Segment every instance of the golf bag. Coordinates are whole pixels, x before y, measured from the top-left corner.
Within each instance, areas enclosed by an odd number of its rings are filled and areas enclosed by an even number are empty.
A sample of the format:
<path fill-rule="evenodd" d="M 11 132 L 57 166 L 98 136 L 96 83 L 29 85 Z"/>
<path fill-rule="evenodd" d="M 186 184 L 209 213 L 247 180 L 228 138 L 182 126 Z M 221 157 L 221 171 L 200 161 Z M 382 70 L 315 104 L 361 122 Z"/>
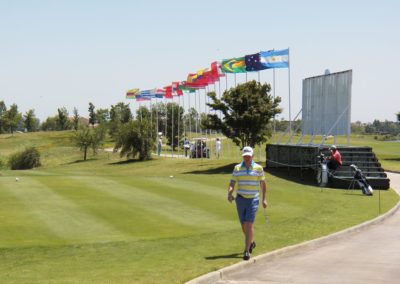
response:
<path fill-rule="evenodd" d="M 363 194 L 371 196 L 373 195 L 373 190 L 369 183 L 368 182 L 365 176 L 359 168 L 353 164 L 349 166 L 351 167 L 351 168 L 354 172 L 354 180 L 357 182 L 363 193 Z"/>
<path fill-rule="evenodd" d="M 316 178 L 317 180 L 317 184 L 322 187 L 325 187 L 328 183 L 328 172 L 327 163 L 324 154 L 321 153 L 318 157 L 317 155 L 317 163 L 318 165 L 317 170 L 317 174 Z"/>

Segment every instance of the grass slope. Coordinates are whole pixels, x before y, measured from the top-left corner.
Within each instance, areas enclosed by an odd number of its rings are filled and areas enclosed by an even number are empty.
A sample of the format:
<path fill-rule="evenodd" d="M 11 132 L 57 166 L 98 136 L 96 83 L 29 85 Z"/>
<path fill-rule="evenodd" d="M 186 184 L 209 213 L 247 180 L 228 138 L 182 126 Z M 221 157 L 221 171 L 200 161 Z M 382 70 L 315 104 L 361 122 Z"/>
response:
<path fill-rule="evenodd" d="M 145 162 L 122 162 L 116 154 L 101 153 L 87 162 L 76 162 L 81 154 L 69 144 L 68 134 L 53 133 L 32 139 L 41 149 L 44 167 L 28 171 L 3 171 L 0 177 L 0 275 L 1 283 L 181 283 L 202 274 L 240 261 L 244 241 L 236 215 L 235 206 L 226 202 L 226 189 L 232 168 L 237 159 L 209 160 L 182 160 L 161 158 Z M 349 191 L 326 189 L 303 185 L 267 174 L 269 207 L 268 212 L 270 223 L 265 225 L 263 210 L 259 211 L 255 224 L 257 245 L 255 255 L 325 235 L 368 220 L 379 214 L 379 195 L 368 197 L 362 196 L 359 191 Z M 380 192 L 381 213 L 391 208 L 399 199 L 392 190 Z M 11 141 L 18 148 L 27 141 L 17 136 Z M 8 152 L 12 152 L 13 148 L 5 145 Z M 16 175 L 21 179 L 16 182 Z"/>

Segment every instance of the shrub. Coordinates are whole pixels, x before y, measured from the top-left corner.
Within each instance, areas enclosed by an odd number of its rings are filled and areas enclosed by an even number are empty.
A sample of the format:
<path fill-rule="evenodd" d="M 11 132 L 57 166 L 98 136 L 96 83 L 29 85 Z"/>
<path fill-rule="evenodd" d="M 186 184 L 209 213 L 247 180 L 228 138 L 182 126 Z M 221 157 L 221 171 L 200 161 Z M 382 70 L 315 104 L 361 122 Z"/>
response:
<path fill-rule="evenodd" d="M 24 151 L 13 154 L 9 159 L 8 163 L 10 167 L 12 170 L 25 169 L 31 169 L 35 167 L 39 167 L 41 165 L 40 160 L 40 154 L 37 149 L 33 147 L 29 147 L 24 150 Z"/>

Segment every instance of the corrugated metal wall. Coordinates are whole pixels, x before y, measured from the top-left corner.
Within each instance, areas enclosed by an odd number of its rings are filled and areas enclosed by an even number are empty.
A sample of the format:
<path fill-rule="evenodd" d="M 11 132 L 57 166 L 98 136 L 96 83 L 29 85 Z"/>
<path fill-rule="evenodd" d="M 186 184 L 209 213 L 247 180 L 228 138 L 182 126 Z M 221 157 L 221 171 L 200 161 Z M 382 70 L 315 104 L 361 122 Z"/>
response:
<path fill-rule="evenodd" d="M 351 96 L 352 74 L 352 70 L 303 79 L 302 110 L 302 133 L 312 135 L 350 135 L 351 109 Z M 328 131 L 333 127 L 336 122 L 338 122 L 329 134 Z M 336 121 L 340 116 L 340 121 Z"/>

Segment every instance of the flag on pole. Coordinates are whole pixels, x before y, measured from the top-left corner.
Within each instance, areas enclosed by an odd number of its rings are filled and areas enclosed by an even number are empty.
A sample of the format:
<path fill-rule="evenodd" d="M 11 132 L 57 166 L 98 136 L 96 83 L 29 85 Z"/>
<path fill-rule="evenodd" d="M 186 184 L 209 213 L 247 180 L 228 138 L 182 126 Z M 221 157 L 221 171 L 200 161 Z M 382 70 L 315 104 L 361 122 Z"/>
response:
<path fill-rule="evenodd" d="M 181 89 L 179 87 L 179 82 L 172 82 L 172 95 L 179 96 L 183 95 L 183 93 Z"/>
<path fill-rule="evenodd" d="M 225 75 L 222 71 L 221 67 L 221 63 L 217 61 L 211 63 L 211 72 L 212 72 L 214 77 L 224 77 Z"/>
<path fill-rule="evenodd" d="M 187 91 L 191 93 L 193 93 L 197 90 L 195 88 L 189 87 L 186 85 L 187 83 L 186 81 L 182 81 L 179 86 L 179 89 L 183 91 Z"/>
<path fill-rule="evenodd" d="M 131 89 L 126 92 L 126 99 L 134 99 L 139 93 L 139 89 L 135 88 L 136 89 Z"/>
<path fill-rule="evenodd" d="M 289 66 L 289 49 L 284 49 L 286 50 L 279 50 L 275 51 L 275 50 L 263 52 L 265 51 L 260 51 L 260 63 L 267 68 L 288 68 Z"/>
<path fill-rule="evenodd" d="M 165 98 L 168 99 L 172 99 L 172 86 L 170 85 L 165 87 L 164 86 L 165 92 Z"/>
<path fill-rule="evenodd" d="M 151 98 L 147 96 L 137 95 L 135 98 L 137 102 L 143 101 L 147 101 L 152 99 Z"/>
<path fill-rule="evenodd" d="M 151 91 L 151 98 L 163 98 L 165 95 L 165 90 L 163 89 L 154 89 L 152 90 Z"/>
<path fill-rule="evenodd" d="M 244 73 L 246 72 L 246 68 L 245 61 L 244 57 L 237 57 L 239 58 L 234 58 L 223 60 L 222 62 L 221 69 L 222 67 L 222 72 L 227 73 Z"/>
<path fill-rule="evenodd" d="M 262 70 L 267 69 L 260 61 L 260 53 L 255 53 L 257 54 L 246 55 L 245 57 L 246 71 L 250 72 L 254 71 L 258 71 Z"/>

